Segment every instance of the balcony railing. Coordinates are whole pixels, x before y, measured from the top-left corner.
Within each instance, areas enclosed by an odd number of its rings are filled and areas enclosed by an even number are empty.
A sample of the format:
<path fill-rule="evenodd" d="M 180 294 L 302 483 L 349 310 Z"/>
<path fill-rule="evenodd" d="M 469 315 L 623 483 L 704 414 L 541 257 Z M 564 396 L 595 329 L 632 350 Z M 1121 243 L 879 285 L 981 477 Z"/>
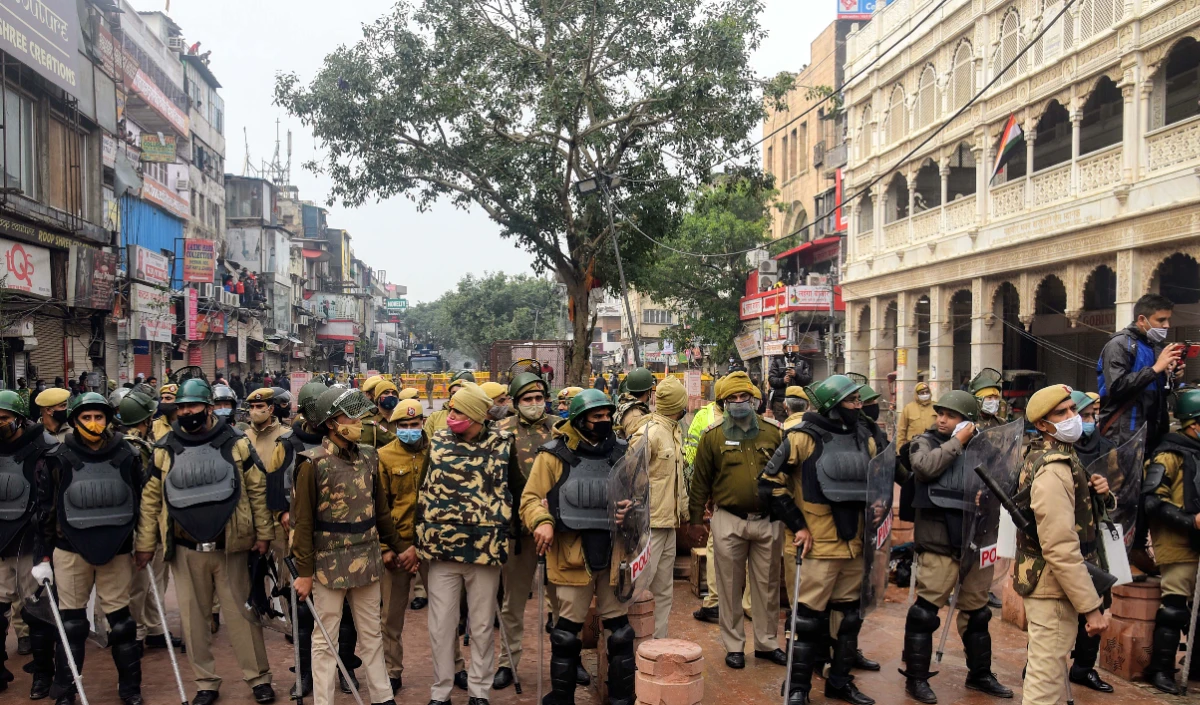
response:
<path fill-rule="evenodd" d="M 1152 173 L 1200 159 L 1200 115 L 1159 129 L 1147 135 L 1147 170 Z"/>
<path fill-rule="evenodd" d="M 913 242 L 919 242 L 932 239 L 938 235 L 940 229 L 942 212 L 940 207 L 918 214 L 912 218 Z"/>
<path fill-rule="evenodd" d="M 1071 163 L 1064 164 L 1044 170 L 1033 175 L 1031 179 L 1031 183 L 1033 194 L 1033 204 L 1035 208 L 1047 206 L 1071 198 Z"/>
<path fill-rule="evenodd" d="M 835 169 L 840 168 L 846 165 L 848 158 L 848 144 L 844 142 L 833 147 L 825 153 L 825 163 L 824 165 L 826 169 Z"/>
<path fill-rule="evenodd" d="M 1122 145 L 1118 144 L 1102 151 L 1082 157 L 1079 161 L 1079 189 L 1081 194 L 1089 193 L 1107 188 L 1120 183 L 1122 177 L 1123 161 L 1124 154 Z"/>
<path fill-rule="evenodd" d="M 991 190 L 992 204 L 992 219 L 998 219 L 1005 218 L 1025 210 L 1026 179 L 1022 178 L 1011 183 L 1005 184 Z"/>

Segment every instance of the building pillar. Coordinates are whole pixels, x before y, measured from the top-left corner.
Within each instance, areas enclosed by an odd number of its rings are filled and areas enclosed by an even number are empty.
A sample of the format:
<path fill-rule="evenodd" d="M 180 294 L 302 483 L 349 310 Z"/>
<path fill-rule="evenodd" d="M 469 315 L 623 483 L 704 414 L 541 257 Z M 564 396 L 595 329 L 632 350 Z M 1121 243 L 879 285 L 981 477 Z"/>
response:
<path fill-rule="evenodd" d="M 970 149 L 975 162 L 976 174 L 976 191 L 975 195 L 977 215 L 975 222 L 980 226 L 987 221 L 988 211 L 987 207 L 991 176 L 992 158 L 989 146 L 992 141 L 986 130 L 976 132 L 975 145 Z"/>
<path fill-rule="evenodd" d="M 890 301 L 877 297 L 871 297 L 871 321 L 869 331 L 868 370 L 867 374 L 870 385 L 877 391 L 887 390 L 888 384 L 887 375 L 893 371 L 892 361 L 894 360 L 895 344 L 893 330 L 886 327 L 886 311 Z"/>
<path fill-rule="evenodd" d="M 1150 98 L 1152 91 L 1153 81 L 1145 80 L 1140 91 L 1136 89 L 1138 84 L 1134 82 L 1123 82 L 1119 84 L 1124 101 L 1123 124 L 1123 183 L 1130 184 L 1139 172 L 1142 158 L 1142 146 L 1148 122 Z M 1135 66 L 1132 70 L 1140 72 L 1139 68 Z"/>
<path fill-rule="evenodd" d="M 1032 184 L 1032 177 L 1034 169 L 1034 148 L 1036 141 L 1036 122 L 1031 122 L 1026 124 L 1028 128 L 1025 133 L 1026 159 L 1026 175 L 1024 179 L 1026 186 L 1024 190 L 1025 194 L 1025 210 L 1029 209 L 1030 205 L 1033 201 Z"/>
<path fill-rule="evenodd" d="M 973 376 L 985 368 L 1002 369 L 1003 364 L 1003 325 L 999 317 L 995 315 L 990 297 L 991 292 L 983 278 L 974 278 L 971 283 L 972 297 L 971 346 L 971 371 Z"/>
<path fill-rule="evenodd" d="M 902 409 L 913 397 L 913 390 L 916 384 L 919 367 L 918 350 L 918 329 L 915 319 L 915 308 L 920 292 L 905 291 L 897 294 L 897 322 L 895 347 L 897 363 L 896 398 L 897 409 Z"/>
<path fill-rule="evenodd" d="M 847 313 L 844 355 L 845 361 L 845 369 L 849 372 L 854 372 L 869 377 L 871 365 L 870 360 L 871 320 L 875 313 L 873 306 L 876 299 L 871 299 L 847 304 Z"/>
<path fill-rule="evenodd" d="M 876 196 L 873 196 L 873 205 L 875 214 L 873 219 L 874 245 L 873 253 L 883 252 L 884 244 L 883 226 L 885 221 L 886 205 L 886 187 L 883 191 L 875 187 Z"/>
<path fill-rule="evenodd" d="M 930 310 L 930 348 L 929 352 L 930 368 L 929 379 L 935 399 L 956 387 L 953 377 L 953 330 L 949 313 L 949 300 L 952 293 L 948 288 L 934 286 L 929 290 Z"/>
<path fill-rule="evenodd" d="M 1079 166 L 1082 111 L 1079 107 L 1071 109 L 1069 115 L 1072 128 L 1072 148 L 1071 163 L 1072 167 L 1071 172 L 1070 189 L 1072 195 L 1079 193 L 1080 189 Z"/>
<path fill-rule="evenodd" d="M 1115 332 L 1127 326 L 1134 318 L 1134 306 L 1137 300 L 1147 290 L 1148 282 L 1142 281 L 1142 253 L 1134 249 L 1117 251 L 1116 266 L 1117 289 L 1116 294 Z"/>
<path fill-rule="evenodd" d="M 939 209 L 941 213 L 939 217 L 939 228 L 940 232 L 946 232 L 945 209 L 948 204 L 948 179 L 950 171 L 949 159 L 939 164 L 940 184 L 941 197 Z"/>

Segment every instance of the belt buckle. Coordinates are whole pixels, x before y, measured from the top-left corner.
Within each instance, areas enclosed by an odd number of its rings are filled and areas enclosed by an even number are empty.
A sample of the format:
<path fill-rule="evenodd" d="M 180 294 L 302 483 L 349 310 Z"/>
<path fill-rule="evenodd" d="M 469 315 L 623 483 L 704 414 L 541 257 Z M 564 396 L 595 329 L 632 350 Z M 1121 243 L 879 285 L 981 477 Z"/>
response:
<path fill-rule="evenodd" d="M 217 542 L 203 542 L 201 543 L 197 543 L 197 552 L 202 552 L 204 553 L 217 551 Z"/>
<path fill-rule="evenodd" d="M 762 520 L 766 518 L 766 514 L 756 513 L 747 513 L 747 521 L 757 521 Z"/>

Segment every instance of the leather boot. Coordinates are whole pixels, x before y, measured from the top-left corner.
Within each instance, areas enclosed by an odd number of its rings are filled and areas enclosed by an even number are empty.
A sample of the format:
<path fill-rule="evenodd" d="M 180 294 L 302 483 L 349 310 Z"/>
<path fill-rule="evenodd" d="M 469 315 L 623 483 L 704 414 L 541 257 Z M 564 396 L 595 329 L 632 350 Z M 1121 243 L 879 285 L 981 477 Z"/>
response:
<path fill-rule="evenodd" d="M 1167 595 L 1163 597 L 1156 615 L 1149 662 L 1143 674 L 1146 681 L 1162 692 L 1174 695 L 1180 694 L 1175 680 L 1176 662 L 1182 630 L 1188 625 L 1191 616 L 1187 606 L 1187 598 L 1180 595 Z"/>
<path fill-rule="evenodd" d="M 141 691 L 142 671 L 141 665 L 142 648 L 136 639 L 137 626 L 130 613 L 129 608 L 126 607 L 106 616 L 109 623 L 109 647 L 118 676 L 118 690 L 119 696 L 125 705 L 142 705 Z"/>
<path fill-rule="evenodd" d="M 77 670 L 82 673 L 84 664 L 85 644 L 89 631 L 89 627 L 85 608 L 73 610 L 61 610 L 60 614 L 63 622 L 63 626 Z M 61 639 L 56 643 L 55 656 L 55 665 L 54 690 L 59 701 L 68 696 L 74 701 L 75 685 L 67 658 L 67 654 Z"/>
<path fill-rule="evenodd" d="M 825 696 L 856 705 L 875 705 L 875 700 L 860 692 L 855 685 L 851 671 L 857 659 L 858 643 L 858 636 L 862 623 L 859 602 L 849 603 L 832 603 L 830 607 L 843 613 L 843 618 L 834 644 L 828 679 L 825 686 Z"/>
<path fill-rule="evenodd" d="M 607 642 L 608 666 L 608 685 L 609 705 L 633 705 L 636 668 L 634 653 L 634 631 L 625 615 L 611 620 L 604 620 L 603 627 L 611 632 Z"/>
<path fill-rule="evenodd" d="M 32 658 L 26 669 L 32 676 L 30 700 L 40 700 L 49 697 L 55 672 L 54 654 L 57 637 L 54 627 L 39 619 L 23 608 L 22 615 L 30 630 L 30 641 Z"/>
<path fill-rule="evenodd" d="M 1086 620 L 1080 615 L 1075 647 L 1073 653 L 1074 661 L 1069 672 L 1069 678 L 1071 682 L 1099 692 L 1113 693 L 1113 686 L 1103 681 L 1094 667 L 1098 656 L 1100 640 L 1100 635 L 1091 636 L 1086 633 Z"/>
<path fill-rule="evenodd" d="M 556 628 L 551 631 L 550 637 L 551 647 L 550 670 L 550 692 L 543 697 L 542 705 L 574 705 L 577 671 L 582 645 L 574 624 L 560 618 Z"/>
<path fill-rule="evenodd" d="M 796 615 L 796 632 L 790 645 L 792 652 L 790 687 L 788 694 L 788 705 L 807 705 L 811 688 L 812 675 L 825 641 L 824 635 L 820 631 L 822 622 L 819 614 L 804 605 L 798 605 Z"/>
<path fill-rule="evenodd" d="M 929 632 L 906 630 L 902 656 L 906 667 L 900 673 L 906 676 L 905 690 L 914 700 L 931 705 L 937 703 L 937 697 L 929 684 L 929 679 L 937 673 L 931 671 L 933 648 L 933 634 Z"/>
<path fill-rule="evenodd" d="M 967 627 L 963 635 L 963 639 L 968 671 L 966 682 L 967 688 L 985 693 L 994 697 L 1008 699 L 1013 697 L 1013 691 L 1000 683 L 992 672 L 992 650 L 990 633 L 987 627 L 991 617 L 991 610 L 986 606 L 978 610 L 964 613 L 967 617 Z"/>

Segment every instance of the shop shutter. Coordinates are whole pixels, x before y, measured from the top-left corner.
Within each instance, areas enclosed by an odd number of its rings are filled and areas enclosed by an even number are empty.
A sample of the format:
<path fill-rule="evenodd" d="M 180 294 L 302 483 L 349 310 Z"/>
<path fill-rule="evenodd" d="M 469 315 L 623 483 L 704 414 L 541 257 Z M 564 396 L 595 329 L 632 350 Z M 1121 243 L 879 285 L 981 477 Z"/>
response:
<path fill-rule="evenodd" d="M 38 341 L 38 345 L 36 349 L 30 352 L 30 363 L 36 367 L 36 378 L 44 379 L 47 385 L 52 385 L 55 377 L 65 377 L 65 371 L 63 349 L 63 323 L 62 319 L 45 316 L 34 316 L 34 334 Z"/>

